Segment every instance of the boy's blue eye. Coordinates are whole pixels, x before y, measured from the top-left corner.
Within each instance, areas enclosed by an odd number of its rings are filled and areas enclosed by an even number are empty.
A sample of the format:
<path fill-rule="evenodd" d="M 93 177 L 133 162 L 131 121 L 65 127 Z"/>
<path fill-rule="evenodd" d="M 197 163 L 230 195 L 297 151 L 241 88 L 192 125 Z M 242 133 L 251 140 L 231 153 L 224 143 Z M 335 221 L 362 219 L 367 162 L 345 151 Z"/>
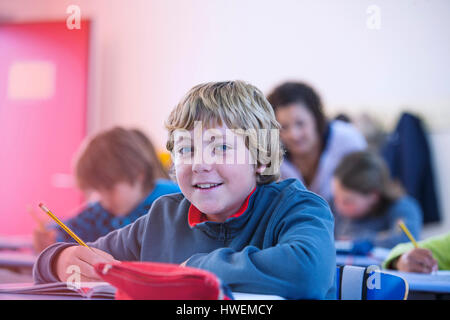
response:
<path fill-rule="evenodd" d="M 229 149 L 229 146 L 228 146 L 224 144 L 216 146 L 216 149 L 219 151 L 225 151 Z"/>
<path fill-rule="evenodd" d="M 189 153 L 193 151 L 193 148 L 191 147 L 183 147 L 181 148 L 180 148 L 178 152 L 181 154 L 185 154 Z"/>

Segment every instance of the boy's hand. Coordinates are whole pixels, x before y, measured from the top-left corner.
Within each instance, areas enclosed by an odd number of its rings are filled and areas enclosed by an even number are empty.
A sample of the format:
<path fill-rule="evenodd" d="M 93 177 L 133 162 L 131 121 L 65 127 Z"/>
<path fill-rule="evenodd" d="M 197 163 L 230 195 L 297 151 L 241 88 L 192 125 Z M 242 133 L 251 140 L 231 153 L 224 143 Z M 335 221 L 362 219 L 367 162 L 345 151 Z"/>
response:
<path fill-rule="evenodd" d="M 38 229 L 33 230 L 33 247 L 36 253 L 39 253 L 47 247 L 56 242 L 56 231 L 51 229 L 51 230 L 42 229 L 38 228 Z"/>
<path fill-rule="evenodd" d="M 80 272 L 80 281 L 84 282 L 103 281 L 96 273 L 93 266 L 97 263 L 106 262 L 118 262 L 110 254 L 95 248 L 90 248 L 82 246 L 72 246 L 63 250 L 56 258 L 56 273 L 60 281 L 65 282 L 76 270 Z"/>
<path fill-rule="evenodd" d="M 437 261 L 433 258 L 431 250 L 420 248 L 415 248 L 400 256 L 397 260 L 394 265 L 399 271 L 407 272 L 426 273 L 430 273 L 438 268 Z"/>

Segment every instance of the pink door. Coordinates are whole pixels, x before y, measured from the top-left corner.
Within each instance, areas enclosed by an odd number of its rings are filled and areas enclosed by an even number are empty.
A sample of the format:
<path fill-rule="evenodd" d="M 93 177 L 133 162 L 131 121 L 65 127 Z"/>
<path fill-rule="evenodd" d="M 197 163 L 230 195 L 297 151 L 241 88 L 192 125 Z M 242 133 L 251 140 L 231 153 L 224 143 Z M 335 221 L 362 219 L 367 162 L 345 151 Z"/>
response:
<path fill-rule="evenodd" d="M 31 206 L 42 218 L 46 218 L 37 205 L 42 202 L 59 217 L 63 218 L 73 213 L 73 209 L 80 205 L 82 196 L 73 183 L 71 162 L 74 154 L 85 136 L 86 126 L 86 95 L 89 31 L 89 22 L 83 21 L 80 29 L 68 30 L 65 21 L 14 24 L 0 24 L 0 235 L 28 234 L 36 225 L 26 207 Z"/>

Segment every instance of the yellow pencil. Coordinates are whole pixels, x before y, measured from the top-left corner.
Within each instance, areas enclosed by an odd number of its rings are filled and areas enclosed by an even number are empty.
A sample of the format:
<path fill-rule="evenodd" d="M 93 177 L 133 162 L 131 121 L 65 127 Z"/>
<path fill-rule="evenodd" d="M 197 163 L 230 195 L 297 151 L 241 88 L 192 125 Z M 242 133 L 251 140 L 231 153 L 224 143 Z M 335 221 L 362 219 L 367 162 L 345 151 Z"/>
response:
<path fill-rule="evenodd" d="M 415 248 L 417 248 L 419 247 L 416 241 L 402 220 L 401 219 L 398 223 L 399 226 L 406 235 L 410 240 L 413 244 Z"/>
<path fill-rule="evenodd" d="M 83 242 L 72 230 L 65 225 L 52 213 L 51 213 L 49 209 L 45 207 L 41 202 L 39 205 L 39 207 L 46 213 L 65 231 L 76 241 L 81 245 L 91 249 L 92 251 L 92 249 Z"/>

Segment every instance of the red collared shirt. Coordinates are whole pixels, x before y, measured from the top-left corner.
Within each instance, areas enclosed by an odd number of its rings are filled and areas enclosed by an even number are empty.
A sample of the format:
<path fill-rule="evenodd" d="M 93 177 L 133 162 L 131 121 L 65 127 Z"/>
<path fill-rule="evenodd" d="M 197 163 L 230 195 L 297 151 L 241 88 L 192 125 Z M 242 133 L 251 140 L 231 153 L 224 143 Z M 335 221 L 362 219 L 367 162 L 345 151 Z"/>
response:
<path fill-rule="evenodd" d="M 208 221 L 207 215 L 203 213 L 193 205 L 191 204 L 189 208 L 188 215 L 188 222 L 191 227 L 194 227 L 195 225 L 203 222 Z M 252 195 L 256 189 L 256 186 L 248 196 L 243 204 L 239 210 L 234 214 L 227 218 L 228 219 L 241 216 L 247 209 L 248 207 L 249 200 Z"/>

